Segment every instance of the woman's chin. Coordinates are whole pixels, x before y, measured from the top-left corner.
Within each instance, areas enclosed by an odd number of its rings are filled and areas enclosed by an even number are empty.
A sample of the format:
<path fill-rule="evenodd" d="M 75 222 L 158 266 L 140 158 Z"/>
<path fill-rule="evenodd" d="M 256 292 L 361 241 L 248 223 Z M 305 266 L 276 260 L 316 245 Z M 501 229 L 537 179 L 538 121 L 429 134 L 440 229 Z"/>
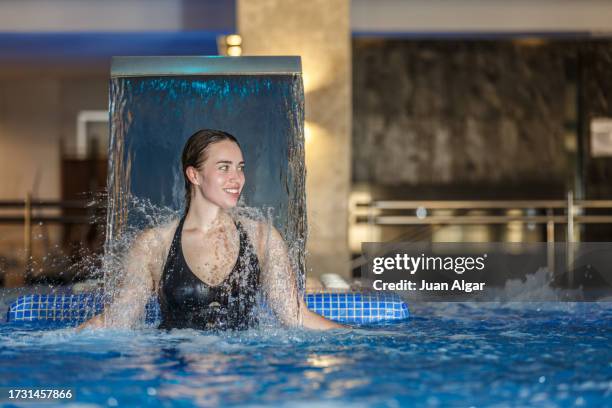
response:
<path fill-rule="evenodd" d="M 238 205 L 240 195 L 235 197 L 233 196 L 228 195 L 220 197 L 209 197 L 208 201 L 220 208 L 226 210 L 234 208 Z"/>
<path fill-rule="evenodd" d="M 236 207 L 238 202 L 238 199 L 226 202 L 225 201 L 221 207 L 226 210 L 232 209 Z"/>

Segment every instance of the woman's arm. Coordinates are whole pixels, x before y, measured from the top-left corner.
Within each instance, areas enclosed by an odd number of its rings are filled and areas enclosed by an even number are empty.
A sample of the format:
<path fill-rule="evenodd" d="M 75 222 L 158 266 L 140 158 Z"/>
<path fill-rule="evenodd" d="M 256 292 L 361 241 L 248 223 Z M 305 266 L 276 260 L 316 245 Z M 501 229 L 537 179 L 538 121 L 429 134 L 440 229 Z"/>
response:
<path fill-rule="evenodd" d="M 324 330 L 338 328 L 345 328 L 346 326 L 342 325 L 330 320 L 325 318 L 318 314 L 309 310 L 304 302 L 303 307 L 303 326 L 310 329 Z"/>
<path fill-rule="evenodd" d="M 268 303 L 274 313 L 285 326 L 301 326 L 311 329 L 322 330 L 345 327 L 327 319 L 309 310 L 298 290 L 297 279 L 290 262 L 285 242 L 279 233 L 274 227 L 260 224 L 260 258 L 263 267 L 262 280 Z"/>
<path fill-rule="evenodd" d="M 118 293 L 113 298 L 112 302 L 103 312 L 80 325 L 77 329 L 107 327 L 127 328 L 132 327 L 143 318 L 145 307 L 153 291 L 153 282 L 154 270 L 159 267 L 160 237 L 158 232 L 149 229 L 137 237 L 126 255 L 122 265 L 124 274 L 122 281 L 117 289 Z"/>

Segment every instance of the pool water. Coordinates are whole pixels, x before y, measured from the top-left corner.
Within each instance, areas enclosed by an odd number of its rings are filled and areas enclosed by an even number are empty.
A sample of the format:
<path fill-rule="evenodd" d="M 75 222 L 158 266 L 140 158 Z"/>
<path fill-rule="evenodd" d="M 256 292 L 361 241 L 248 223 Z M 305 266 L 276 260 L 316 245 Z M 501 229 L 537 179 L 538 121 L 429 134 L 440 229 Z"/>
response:
<path fill-rule="evenodd" d="M 496 304 L 492 303 L 411 305 L 411 320 L 399 323 L 369 326 L 323 333 L 266 326 L 259 329 L 240 333 L 211 334 L 192 330 L 160 331 L 153 329 L 134 331 L 99 330 L 76 333 L 70 329 L 42 330 L 35 326 L 0 324 L 0 387 L 72 388 L 76 399 L 62 405 L 87 406 L 371 406 L 375 407 L 420 406 L 500 406 L 586 406 L 599 407 L 612 406 L 612 303 L 549 303 Z"/>

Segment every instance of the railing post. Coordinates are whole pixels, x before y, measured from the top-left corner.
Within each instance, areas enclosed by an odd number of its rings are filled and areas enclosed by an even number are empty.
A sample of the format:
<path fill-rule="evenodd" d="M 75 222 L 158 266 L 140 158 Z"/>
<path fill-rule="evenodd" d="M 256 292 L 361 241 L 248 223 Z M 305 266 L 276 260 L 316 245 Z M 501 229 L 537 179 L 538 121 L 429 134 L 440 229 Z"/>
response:
<path fill-rule="evenodd" d="M 32 195 L 29 190 L 26 195 L 24 206 L 24 242 L 25 264 L 24 278 L 28 279 L 31 275 L 32 269 Z"/>
<path fill-rule="evenodd" d="M 547 264 L 549 275 L 554 278 L 556 277 L 555 268 L 555 223 L 553 218 L 554 214 L 554 210 L 552 208 L 548 208 L 546 211 L 548 218 L 546 226 L 547 246 Z"/>
<path fill-rule="evenodd" d="M 574 204 L 573 191 L 569 189 L 567 196 L 567 225 L 566 260 L 566 268 L 568 276 L 568 287 L 572 288 L 574 281 L 574 273 L 573 269 L 574 259 L 573 247 L 574 237 Z"/>
<path fill-rule="evenodd" d="M 376 202 L 372 200 L 371 200 L 369 205 L 368 208 L 368 238 L 370 242 L 374 242 L 374 231 L 376 227 L 376 221 L 375 210 Z"/>

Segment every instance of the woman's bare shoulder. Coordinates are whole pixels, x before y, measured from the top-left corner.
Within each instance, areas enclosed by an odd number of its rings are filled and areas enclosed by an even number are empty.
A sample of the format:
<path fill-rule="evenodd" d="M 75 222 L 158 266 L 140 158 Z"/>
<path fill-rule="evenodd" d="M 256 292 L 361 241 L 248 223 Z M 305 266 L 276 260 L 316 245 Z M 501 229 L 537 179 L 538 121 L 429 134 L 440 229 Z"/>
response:
<path fill-rule="evenodd" d="M 179 221 L 178 219 L 174 219 L 154 227 L 147 229 L 140 233 L 136 239 L 139 245 L 143 245 L 151 249 L 162 249 L 167 247 L 172 240 L 174 232 L 176 229 Z"/>
<path fill-rule="evenodd" d="M 254 239 L 258 241 L 265 237 L 269 233 L 271 228 L 274 229 L 270 224 L 264 221 L 256 219 L 243 215 L 237 215 L 236 218 L 240 223 L 243 227 L 251 239 Z"/>
<path fill-rule="evenodd" d="M 161 272 L 171 244 L 174 232 L 178 224 L 179 220 L 172 220 L 168 222 L 142 231 L 136 238 L 133 248 L 133 255 L 137 257 L 142 257 L 143 261 L 149 265 L 149 270 L 153 279 L 154 287 L 157 287 L 159 281 L 161 276 Z"/>

